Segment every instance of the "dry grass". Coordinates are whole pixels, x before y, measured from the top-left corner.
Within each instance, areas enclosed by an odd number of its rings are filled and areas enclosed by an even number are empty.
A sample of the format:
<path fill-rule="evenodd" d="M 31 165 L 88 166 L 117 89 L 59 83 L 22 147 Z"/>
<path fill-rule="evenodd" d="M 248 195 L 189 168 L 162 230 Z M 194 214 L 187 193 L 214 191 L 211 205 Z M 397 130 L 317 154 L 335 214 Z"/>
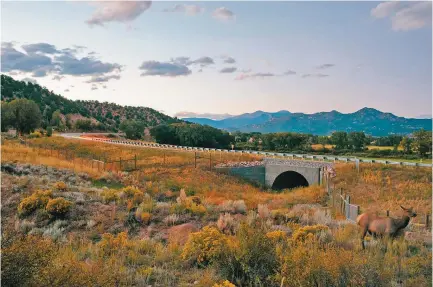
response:
<path fill-rule="evenodd" d="M 431 213 L 432 205 L 432 170 L 428 168 L 378 165 L 362 164 L 361 165 L 359 174 L 352 164 L 339 164 L 336 166 L 337 176 L 334 181 L 336 189 L 342 188 L 344 192 L 350 195 L 352 202 L 361 206 L 361 211 L 377 211 L 383 214 L 389 209 L 391 214 L 397 215 L 401 212 L 399 205 L 412 207 L 422 216 L 417 217 L 415 221 L 422 221 L 426 213 Z"/>
<path fill-rule="evenodd" d="M 392 150 L 395 148 L 392 146 L 373 146 L 369 145 L 371 146 L 367 146 L 368 150 Z M 402 149 L 404 148 L 399 146 L 398 149 L 400 151 L 404 150 Z"/>
<path fill-rule="evenodd" d="M 327 149 L 332 149 L 336 146 L 334 145 L 328 144 L 324 145 L 320 144 L 314 144 L 310 146 L 312 147 L 312 149 L 317 151 L 318 150 L 322 150 L 324 146 Z"/>

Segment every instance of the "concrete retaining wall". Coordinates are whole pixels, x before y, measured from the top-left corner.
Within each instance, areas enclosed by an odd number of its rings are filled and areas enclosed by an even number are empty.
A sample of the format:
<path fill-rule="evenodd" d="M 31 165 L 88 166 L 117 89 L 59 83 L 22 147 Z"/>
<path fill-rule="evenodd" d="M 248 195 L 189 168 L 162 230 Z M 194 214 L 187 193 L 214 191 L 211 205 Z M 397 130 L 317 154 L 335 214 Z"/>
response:
<path fill-rule="evenodd" d="M 226 173 L 228 173 L 227 174 L 240 177 L 249 181 L 257 184 L 261 186 L 265 186 L 265 177 L 266 171 L 265 166 L 254 166 L 252 167 L 219 167 L 215 169 L 219 172 Z"/>

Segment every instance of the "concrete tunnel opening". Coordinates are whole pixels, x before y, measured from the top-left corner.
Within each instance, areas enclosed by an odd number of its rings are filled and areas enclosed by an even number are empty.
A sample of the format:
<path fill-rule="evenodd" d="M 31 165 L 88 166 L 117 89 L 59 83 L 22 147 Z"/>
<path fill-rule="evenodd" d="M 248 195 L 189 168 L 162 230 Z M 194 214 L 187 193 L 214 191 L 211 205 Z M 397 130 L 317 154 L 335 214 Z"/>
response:
<path fill-rule="evenodd" d="M 309 186 L 308 182 L 304 176 L 297 172 L 293 171 L 286 171 L 277 176 L 273 184 L 272 185 L 272 189 L 275 190 L 291 189 L 301 187 L 307 187 Z"/>

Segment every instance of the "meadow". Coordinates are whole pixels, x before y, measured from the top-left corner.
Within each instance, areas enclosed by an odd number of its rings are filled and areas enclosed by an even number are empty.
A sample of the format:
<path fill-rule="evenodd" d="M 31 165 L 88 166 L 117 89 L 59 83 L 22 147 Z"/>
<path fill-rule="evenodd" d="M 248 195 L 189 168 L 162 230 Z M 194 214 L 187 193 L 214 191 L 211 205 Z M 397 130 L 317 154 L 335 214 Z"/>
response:
<path fill-rule="evenodd" d="M 194 168 L 194 153 L 145 148 L 124 147 L 88 141 L 69 140 L 55 137 L 30 140 L 31 146 L 24 146 L 12 141 L 2 141 L 2 286 L 273 286 L 430 286 L 432 278 L 431 263 L 431 247 L 420 240 L 399 239 L 392 242 L 369 239 L 367 249 L 361 250 L 358 229 L 348 221 L 336 218 L 327 210 L 328 198 L 323 186 L 312 186 L 278 193 L 261 189 L 242 180 L 210 170 L 208 155 L 204 153 Z M 419 212 L 431 211 L 431 190 L 432 178 L 430 169 L 374 165 L 362 165 L 359 174 L 352 164 L 336 164 L 337 176 L 332 184 L 351 194 L 353 201 L 366 209 L 381 210 L 388 209 L 397 214 L 399 204 L 412 206 Z M 94 168 L 92 158 L 108 161 L 119 158 L 126 158 L 138 157 L 138 171 L 127 172 L 112 168 Z M 251 155 L 213 154 L 214 161 L 250 161 L 259 159 Z"/>

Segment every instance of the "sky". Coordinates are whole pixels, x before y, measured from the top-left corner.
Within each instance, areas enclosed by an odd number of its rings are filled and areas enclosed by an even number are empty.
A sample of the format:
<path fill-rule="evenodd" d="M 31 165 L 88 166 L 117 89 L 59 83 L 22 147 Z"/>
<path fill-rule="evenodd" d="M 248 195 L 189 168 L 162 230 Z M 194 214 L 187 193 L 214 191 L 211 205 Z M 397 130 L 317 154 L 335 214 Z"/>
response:
<path fill-rule="evenodd" d="M 131 1 L 109 2 L 85 1 L 45 2 L 1 1 L 1 72 L 19 80 L 34 81 L 70 99 L 93 100 L 113 102 L 123 105 L 150 107 L 172 116 L 217 115 L 234 115 L 261 110 L 271 112 L 282 110 L 309 113 L 335 110 L 346 113 L 369 107 L 407 117 L 415 117 L 432 114 L 432 2 L 170 2 Z"/>

